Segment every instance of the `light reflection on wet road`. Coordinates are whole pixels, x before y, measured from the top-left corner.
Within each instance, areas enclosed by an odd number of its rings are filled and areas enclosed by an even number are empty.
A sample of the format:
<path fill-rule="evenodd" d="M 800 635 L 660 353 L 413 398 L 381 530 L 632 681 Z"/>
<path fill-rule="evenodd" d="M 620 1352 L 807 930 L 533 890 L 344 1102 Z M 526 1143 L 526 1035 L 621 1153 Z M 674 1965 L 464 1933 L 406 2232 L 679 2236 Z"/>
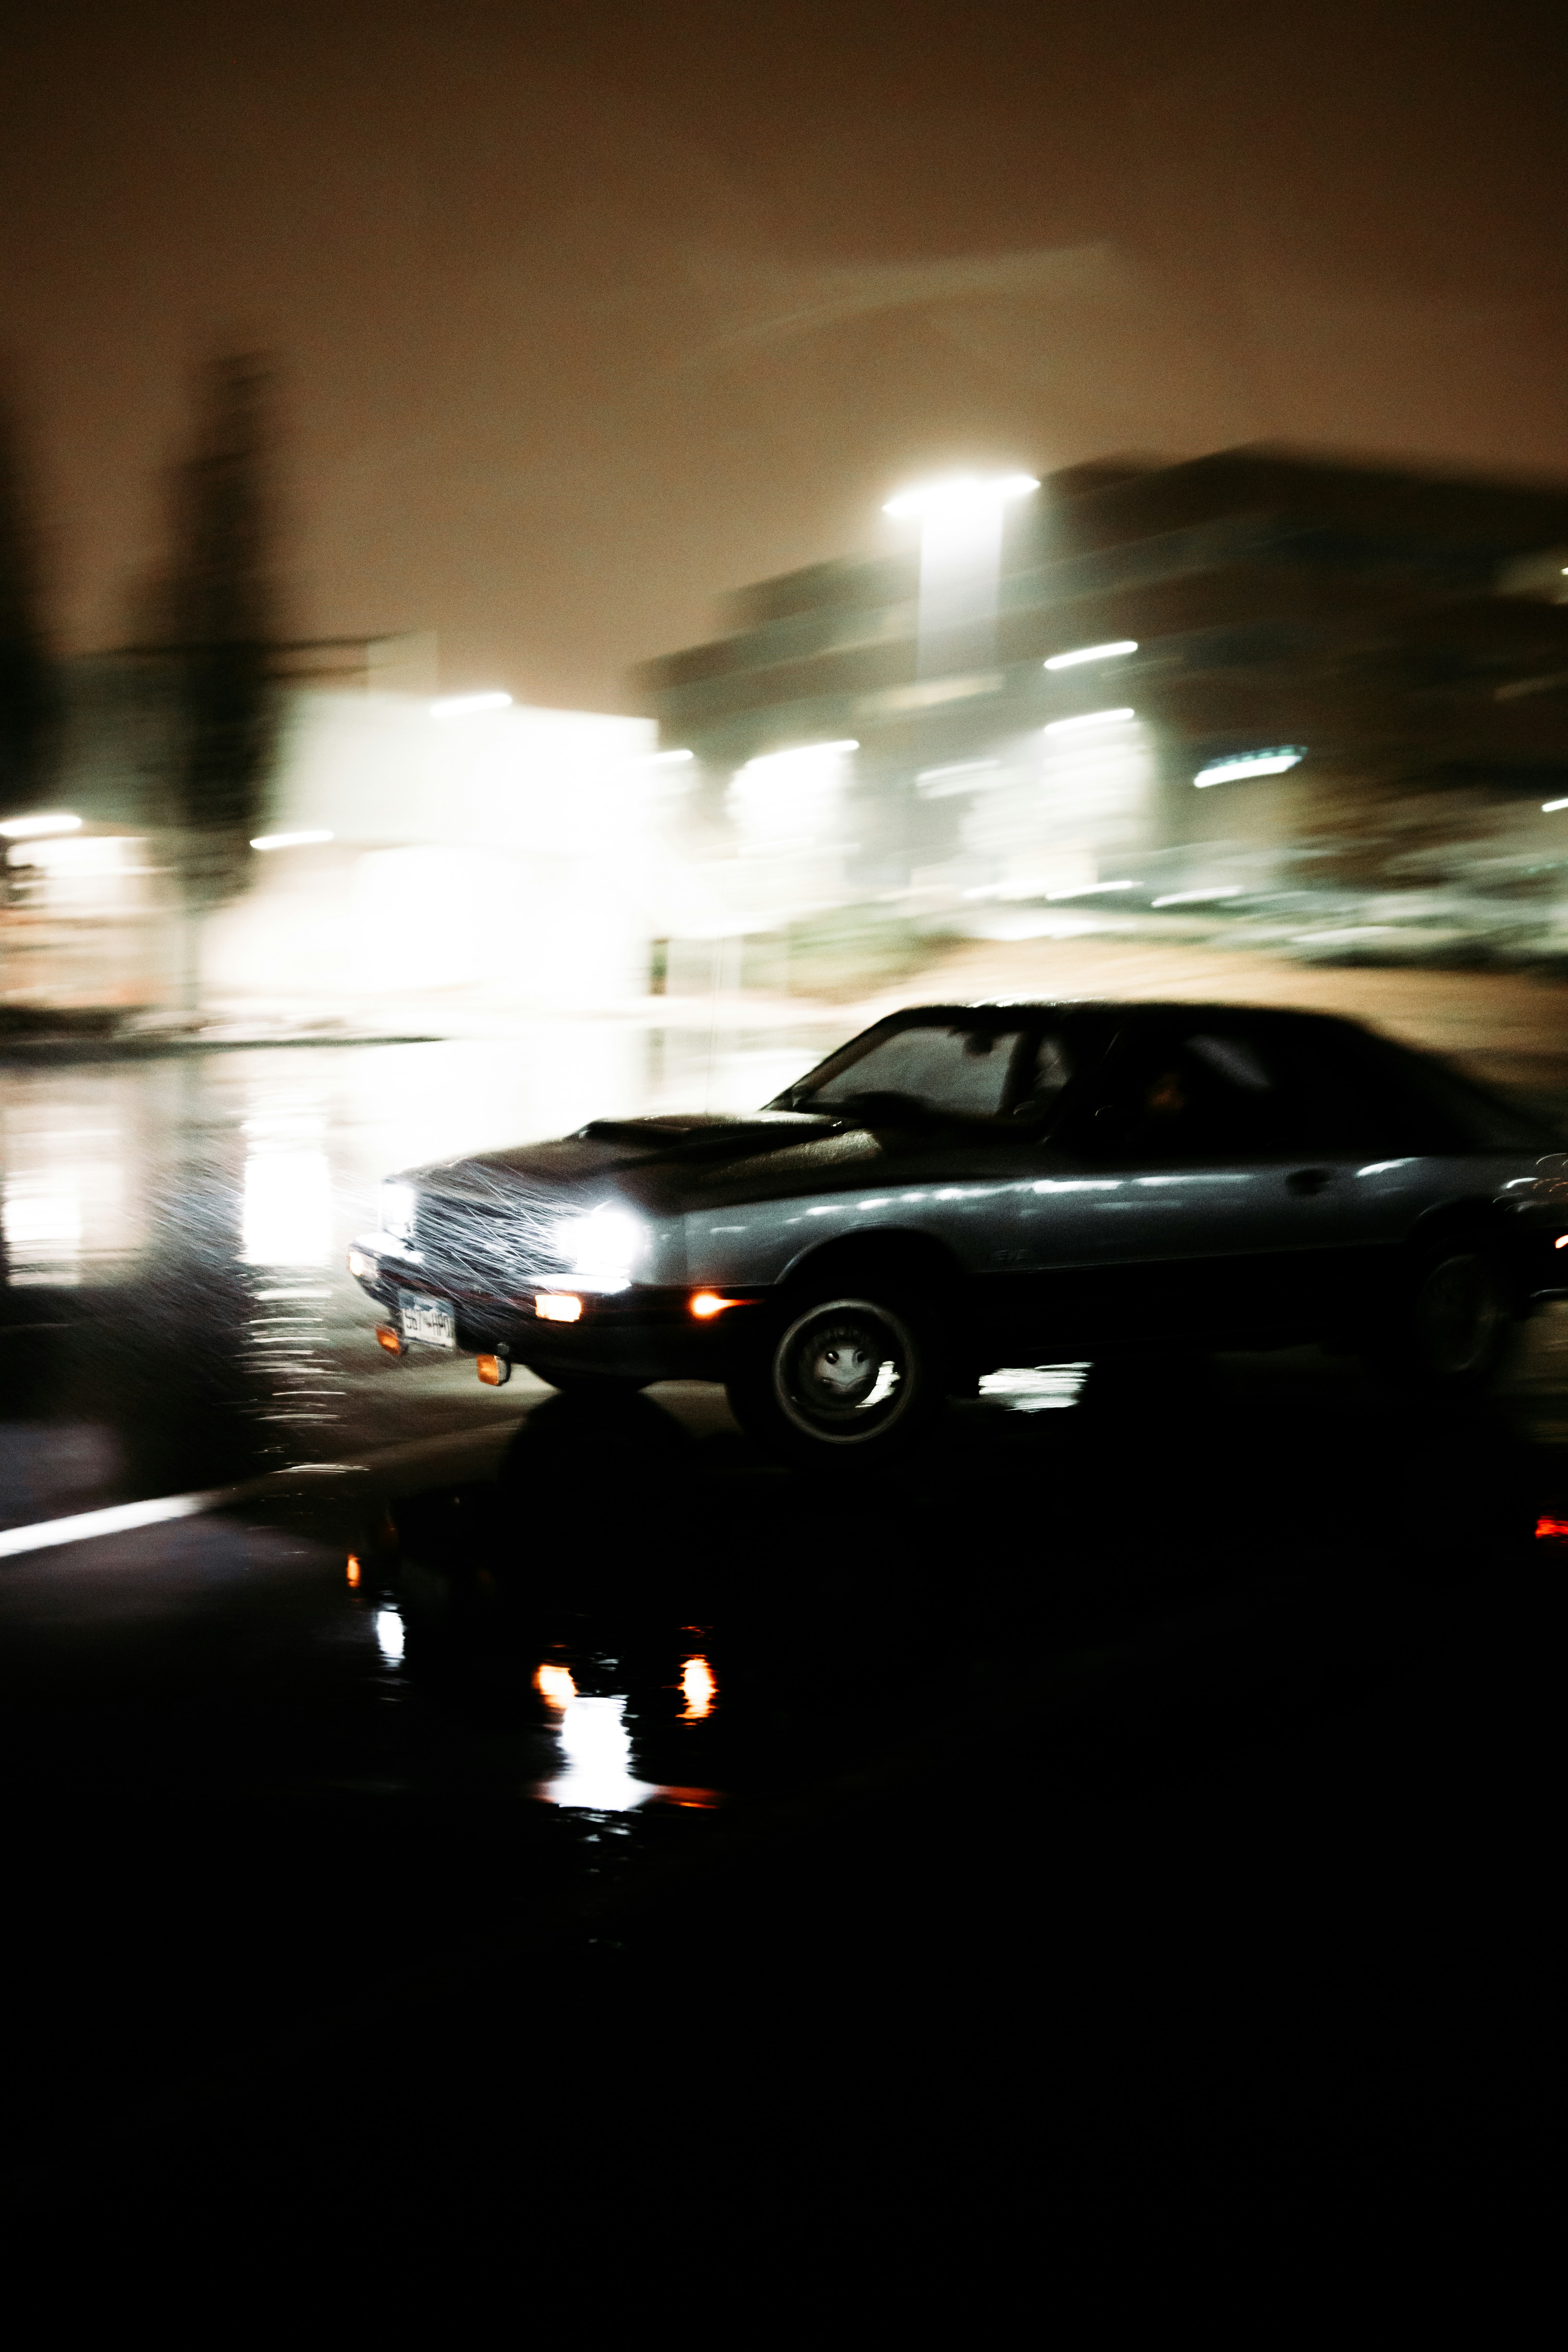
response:
<path fill-rule="evenodd" d="M 98 2031 L 89 1916 L 66 1907 L 30 1958 L 26 1998 L 72 2022 L 72 2057 L 17 2095 L 21 2134 L 146 2095 L 150 2049 L 176 2075 L 409 1960 L 447 1967 L 551 1923 L 583 1937 L 590 1890 L 659 1885 L 671 1867 L 882 1805 L 907 1818 L 956 1804 L 971 1835 L 1020 1835 L 1020 1808 L 1179 1781 L 1216 1751 L 1245 1776 L 1261 1750 L 1371 1706 L 1412 1673 L 1468 1674 L 1477 1576 L 1490 1577 L 1481 1634 L 1506 1647 L 1540 1513 L 1563 1511 L 1561 1318 L 1543 1318 L 1497 1410 L 1436 1426 L 1347 1367 L 1306 1355 L 1150 1370 L 1131 1385 L 1079 1364 L 994 1379 L 898 1487 L 827 1502 L 751 1452 L 716 1391 L 674 1383 L 609 1408 L 558 1396 L 521 1375 L 498 1398 L 462 1364 L 398 1365 L 380 1353 L 342 1256 L 391 1167 L 564 1129 L 596 1112 L 689 1102 L 708 1041 L 560 1024 L 544 1042 L 260 1054 L 6 1080 L 6 1164 L 16 1272 L 0 1408 L 0 1528 L 220 1483 L 245 1490 L 231 1510 L 0 1562 L 0 1680 L 17 1904 L 41 1903 L 61 1835 L 78 1851 L 92 1914 L 117 1902 L 142 1940 Z M 722 1099 L 760 1101 L 823 1050 L 816 1033 L 737 1042 L 720 1076 Z M 166 1973 L 183 1937 L 205 1956 L 210 1991 Z"/>

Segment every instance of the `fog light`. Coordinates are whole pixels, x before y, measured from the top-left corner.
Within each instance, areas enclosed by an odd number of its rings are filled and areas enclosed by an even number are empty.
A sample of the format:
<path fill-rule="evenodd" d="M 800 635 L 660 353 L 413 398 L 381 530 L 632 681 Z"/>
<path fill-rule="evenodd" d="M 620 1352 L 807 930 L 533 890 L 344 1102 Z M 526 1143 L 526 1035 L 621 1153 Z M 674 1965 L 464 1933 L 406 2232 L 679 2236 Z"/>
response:
<path fill-rule="evenodd" d="M 539 1318 L 562 1323 L 572 1323 L 580 1319 L 583 1312 L 583 1300 L 575 1295 L 540 1293 L 535 1299 L 535 1314 Z"/>
<path fill-rule="evenodd" d="M 347 1253 L 347 1268 L 353 1277 L 359 1278 L 370 1277 L 376 1270 L 376 1261 L 366 1254 L 352 1246 Z"/>
<path fill-rule="evenodd" d="M 479 1354 L 477 1359 L 478 1378 L 481 1383 L 496 1387 L 503 1386 L 510 1380 L 512 1366 L 507 1358 L 495 1354 Z"/>
<path fill-rule="evenodd" d="M 689 1312 L 700 1319 L 707 1319 L 716 1317 L 729 1307 L 741 1302 L 722 1297 L 710 1291 L 703 1290 L 693 1294 L 689 1302 Z"/>
<path fill-rule="evenodd" d="M 374 1336 L 379 1346 L 394 1357 L 401 1357 L 405 1349 L 402 1336 L 395 1327 L 388 1324 L 380 1324 L 375 1327 Z"/>

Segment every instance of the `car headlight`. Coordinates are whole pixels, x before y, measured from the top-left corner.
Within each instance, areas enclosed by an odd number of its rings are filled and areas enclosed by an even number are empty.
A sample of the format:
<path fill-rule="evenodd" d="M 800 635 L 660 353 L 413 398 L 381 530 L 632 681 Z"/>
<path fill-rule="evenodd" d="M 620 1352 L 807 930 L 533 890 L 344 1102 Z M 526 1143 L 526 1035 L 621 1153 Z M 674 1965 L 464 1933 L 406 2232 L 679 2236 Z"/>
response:
<path fill-rule="evenodd" d="M 645 1231 L 637 1218 L 614 1206 L 605 1205 L 588 1213 L 564 1221 L 558 1236 L 574 1272 L 605 1285 L 624 1286 L 631 1279 L 631 1270 L 644 1247 Z"/>
<path fill-rule="evenodd" d="M 415 1189 L 407 1182 L 389 1181 L 383 1184 L 381 1192 L 380 1223 L 382 1230 L 391 1235 L 406 1240 L 413 1237 L 416 1206 Z"/>

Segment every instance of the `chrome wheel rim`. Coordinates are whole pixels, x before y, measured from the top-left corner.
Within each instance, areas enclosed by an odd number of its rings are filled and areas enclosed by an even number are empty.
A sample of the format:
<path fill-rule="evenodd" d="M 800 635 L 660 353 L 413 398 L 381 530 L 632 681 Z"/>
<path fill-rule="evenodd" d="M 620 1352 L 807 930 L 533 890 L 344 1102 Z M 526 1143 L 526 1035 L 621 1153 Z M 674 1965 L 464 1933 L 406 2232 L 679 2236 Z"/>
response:
<path fill-rule="evenodd" d="M 773 1353 L 773 1387 L 778 1404 L 788 1420 L 804 1433 L 826 1445 L 850 1446 L 880 1437 L 907 1414 L 912 1403 L 918 1377 L 914 1344 L 905 1324 L 888 1308 L 865 1299 L 845 1298 L 816 1305 L 790 1324 Z"/>
<path fill-rule="evenodd" d="M 1472 1252 L 1449 1256 L 1430 1269 L 1421 1286 L 1417 1302 L 1417 1324 L 1423 1353 L 1430 1372 L 1453 1379 L 1479 1371 L 1489 1359 L 1503 1318 L 1502 1305 L 1485 1259 Z"/>

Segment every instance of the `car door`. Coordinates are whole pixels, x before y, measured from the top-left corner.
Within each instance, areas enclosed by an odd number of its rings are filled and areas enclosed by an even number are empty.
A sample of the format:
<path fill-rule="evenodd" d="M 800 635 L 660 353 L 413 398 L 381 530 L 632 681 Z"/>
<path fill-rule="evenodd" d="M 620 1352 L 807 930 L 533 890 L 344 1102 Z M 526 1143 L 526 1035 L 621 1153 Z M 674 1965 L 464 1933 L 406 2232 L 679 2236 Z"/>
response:
<path fill-rule="evenodd" d="M 1038 1172 L 1015 1194 L 1017 1244 L 1042 1322 L 1081 1345 L 1101 1337 L 1180 1335 L 1213 1341 L 1289 1337 L 1313 1326 L 1313 1260 L 1330 1238 L 1318 1204 L 1322 1177 L 1304 1148 L 1309 1139 L 1307 1107 L 1289 1070 L 1252 1017 L 1212 1007 L 1130 1013 L 1095 1069 L 1071 1091 L 1041 1153 Z"/>
<path fill-rule="evenodd" d="M 1292 1068 L 1314 1140 L 1318 1204 L 1324 1247 L 1348 1301 L 1365 1292 L 1411 1235 L 1424 1212 L 1458 1199 L 1489 1197 L 1513 1165 L 1529 1173 L 1542 1142 L 1528 1119 L 1471 1090 L 1442 1067 L 1370 1033 L 1325 1017 L 1276 1016 L 1279 1060 Z"/>

